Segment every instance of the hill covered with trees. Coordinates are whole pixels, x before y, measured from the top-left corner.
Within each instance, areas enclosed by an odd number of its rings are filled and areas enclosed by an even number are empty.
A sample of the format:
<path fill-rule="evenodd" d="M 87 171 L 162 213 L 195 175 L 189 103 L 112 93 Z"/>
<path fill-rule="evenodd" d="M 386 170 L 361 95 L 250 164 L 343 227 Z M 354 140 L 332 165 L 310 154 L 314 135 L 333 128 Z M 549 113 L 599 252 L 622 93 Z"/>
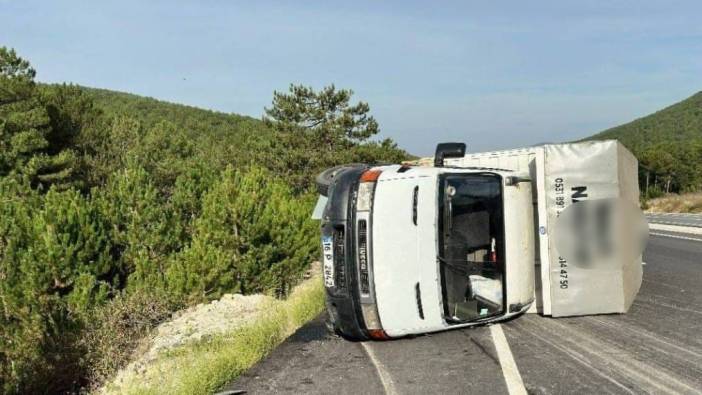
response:
<path fill-rule="evenodd" d="M 233 292 L 285 295 L 317 254 L 318 224 L 309 219 L 315 198 L 312 186 L 313 175 L 329 166 L 347 162 L 400 161 L 407 155 L 390 140 L 374 141 L 379 129 L 366 102 L 352 103 L 352 92 L 331 86 L 319 91 L 295 85 L 286 92 L 276 92 L 263 120 L 204 110 L 122 93 L 67 85 L 37 84 L 33 67 L 10 48 L 0 48 L 0 294 L 0 387 L 3 393 L 44 393 L 75 392 L 100 382 L 126 361 L 114 357 L 136 344 L 135 340 L 176 309 Z"/>
<path fill-rule="evenodd" d="M 587 139 L 618 139 L 638 157 L 640 164 L 640 187 L 651 198 L 666 192 L 686 192 L 702 190 L 702 91 L 680 102 L 652 114 L 623 125 L 606 130 Z"/>

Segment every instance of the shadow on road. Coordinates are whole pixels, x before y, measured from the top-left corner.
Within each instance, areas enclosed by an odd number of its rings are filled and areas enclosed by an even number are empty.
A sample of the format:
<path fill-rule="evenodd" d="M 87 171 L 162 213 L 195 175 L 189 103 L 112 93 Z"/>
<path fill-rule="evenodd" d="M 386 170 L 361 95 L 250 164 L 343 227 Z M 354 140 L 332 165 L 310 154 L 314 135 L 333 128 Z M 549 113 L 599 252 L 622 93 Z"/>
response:
<path fill-rule="evenodd" d="M 325 322 L 327 314 L 323 313 L 312 321 L 306 324 L 296 331 L 288 340 L 290 343 L 306 343 L 323 340 L 335 337 L 335 335 L 331 334 L 327 328 Z"/>

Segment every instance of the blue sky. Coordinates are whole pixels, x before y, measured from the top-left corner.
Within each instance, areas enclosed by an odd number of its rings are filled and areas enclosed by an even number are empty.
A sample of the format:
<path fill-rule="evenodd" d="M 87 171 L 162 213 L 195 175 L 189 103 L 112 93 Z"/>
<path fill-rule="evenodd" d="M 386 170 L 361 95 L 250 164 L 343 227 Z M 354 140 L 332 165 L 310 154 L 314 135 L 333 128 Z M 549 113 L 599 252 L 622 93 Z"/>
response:
<path fill-rule="evenodd" d="M 466 141 L 470 150 L 498 149 L 579 138 L 647 114 L 702 90 L 702 1 L 544 1 L 484 2 L 381 2 L 157 1 L 66 1 L 0 0 L 0 45 L 13 47 L 36 67 L 39 81 L 73 83 L 130 92 L 211 109 L 260 117 L 274 90 L 285 90 L 291 82 L 320 87 L 330 83 L 356 91 L 356 98 L 369 102 L 385 137 L 390 137 L 414 154 L 430 154 L 438 141 Z"/>

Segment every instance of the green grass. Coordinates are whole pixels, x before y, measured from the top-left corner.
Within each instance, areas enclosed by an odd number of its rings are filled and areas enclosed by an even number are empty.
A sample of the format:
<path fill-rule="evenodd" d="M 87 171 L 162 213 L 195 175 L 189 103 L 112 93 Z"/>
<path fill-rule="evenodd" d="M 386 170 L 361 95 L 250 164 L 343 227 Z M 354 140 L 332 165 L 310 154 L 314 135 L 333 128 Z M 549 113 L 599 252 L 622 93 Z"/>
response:
<path fill-rule="evenodd" d="M 216 392 L 224 385 L 235 379 L 243 372 L 264 357 L 302 325 L 317 316 L 324 309 L 324 289 L 319 276 L 300 285 L 286 300 L 272 302 L 261 316 L 253 322 L 230 333 L 204 341 L 189 344 L 162 355 L 155 361 L 149 365 L 144 374 L 131 377 L 120 385 L 113 384 L 103 389 L 106 393 L 135 394 L 203 394 Z"/>

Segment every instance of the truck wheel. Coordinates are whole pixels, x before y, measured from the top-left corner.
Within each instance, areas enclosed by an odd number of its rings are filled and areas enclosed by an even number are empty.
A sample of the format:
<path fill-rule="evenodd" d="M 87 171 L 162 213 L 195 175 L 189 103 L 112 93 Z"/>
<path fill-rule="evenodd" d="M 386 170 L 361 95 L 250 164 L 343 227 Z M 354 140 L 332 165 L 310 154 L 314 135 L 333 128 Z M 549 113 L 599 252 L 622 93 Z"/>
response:
<path fill-rule="evenodd" d="M 336 175 L 345 170 L 358 167 L 367 166 L 363 164 L 357 163 L 353 163 L 351 164 L 347 164 L 335 166 L 327 169 L 322 172 L 317 176 L 315 180 L 319 194 L 324 196 L 328 196 L 329 188 L 335 179 Z"/>

